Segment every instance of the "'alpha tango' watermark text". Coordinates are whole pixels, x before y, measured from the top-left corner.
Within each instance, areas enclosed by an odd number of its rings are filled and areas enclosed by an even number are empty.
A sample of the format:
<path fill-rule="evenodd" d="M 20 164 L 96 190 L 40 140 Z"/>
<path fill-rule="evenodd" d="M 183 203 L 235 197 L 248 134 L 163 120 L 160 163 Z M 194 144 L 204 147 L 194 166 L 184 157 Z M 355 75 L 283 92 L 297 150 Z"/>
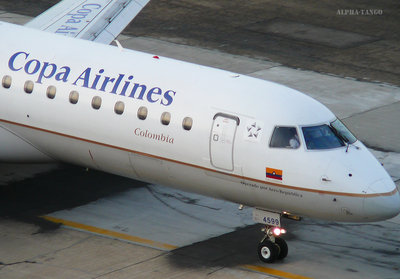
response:
<path fill-rule="evenodd" d="M 379 16 L 383 15 L 383 10 L 381 9 L 338 9 L 336 13 L 336 15 L 343 16 Z"/>

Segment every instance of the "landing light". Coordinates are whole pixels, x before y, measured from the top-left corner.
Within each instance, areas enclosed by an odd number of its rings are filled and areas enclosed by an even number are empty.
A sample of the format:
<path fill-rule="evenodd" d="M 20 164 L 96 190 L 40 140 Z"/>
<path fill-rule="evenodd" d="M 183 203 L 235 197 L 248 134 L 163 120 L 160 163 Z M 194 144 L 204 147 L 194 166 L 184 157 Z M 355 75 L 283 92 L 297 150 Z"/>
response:
<path fill-rule="evenodd" d="M 273 234 L 276 236 L 278 236 L 282 234 L 285 234 L 286 232 L 286 230 L 282 228 L 276 227 L 273 229 Z"/>

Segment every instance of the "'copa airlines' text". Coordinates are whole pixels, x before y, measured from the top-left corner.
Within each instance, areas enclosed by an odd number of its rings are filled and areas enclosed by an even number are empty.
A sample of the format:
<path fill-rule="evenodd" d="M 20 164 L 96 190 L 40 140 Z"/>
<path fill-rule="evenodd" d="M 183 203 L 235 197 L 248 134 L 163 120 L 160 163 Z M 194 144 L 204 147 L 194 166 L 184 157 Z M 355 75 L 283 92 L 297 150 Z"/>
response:
<path fill-rule="evenodd" d="M 13 71 L 19 71 L 23 70 L 26 74 L 35 76 L 36 82 L 40 84 L 47 79 L 53 79 L 60 82 L 69 82 L 73 85 L 128 97 L 141 100 L 145 100 L 151 103 L 159 103 L 165 106 L 171 105 L 176 94 L 175 90 L 164 90 L 159 87 L 150 87 L 144 84 L 133 82 L 133 75 L 119 74 L 113 77 L 107 76 L 104 69 L 101 69 L 95 74 L 91 67 L 87 68 L 77 76 L 71 77 L 71 69 L 68 65 L 60 67 L 53 63 L 49 62 L 43 62 L 37 59 L 30 59 L 30 53 L 21 51 L 13 54 L 10 58 L 8 64 L 9 68 Z"/>

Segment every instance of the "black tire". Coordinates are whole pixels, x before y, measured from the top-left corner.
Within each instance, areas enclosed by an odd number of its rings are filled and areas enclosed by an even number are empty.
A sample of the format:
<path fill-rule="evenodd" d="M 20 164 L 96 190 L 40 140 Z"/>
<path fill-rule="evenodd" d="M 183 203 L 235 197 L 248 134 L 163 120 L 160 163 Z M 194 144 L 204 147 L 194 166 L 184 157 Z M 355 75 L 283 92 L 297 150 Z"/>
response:
<path fill-rule="evenodd" d="M 273 263 L 277 258 L 279 251 L 279 249 L 276 244 L 268 240 L 266 240 L 264 241 L 258 245 L 258 255 L 261 261 L 265 262 L 266 263 Z"/>
<path fill-rule="evenodd" d="M 285 258 L 288 254 L 288 246 L 285 240 L 281 238 L 276 237 L 275 240 L 275 244 L 279 247 L 279 251 L 278 254 L 277 259 L 281 260 Z"/>

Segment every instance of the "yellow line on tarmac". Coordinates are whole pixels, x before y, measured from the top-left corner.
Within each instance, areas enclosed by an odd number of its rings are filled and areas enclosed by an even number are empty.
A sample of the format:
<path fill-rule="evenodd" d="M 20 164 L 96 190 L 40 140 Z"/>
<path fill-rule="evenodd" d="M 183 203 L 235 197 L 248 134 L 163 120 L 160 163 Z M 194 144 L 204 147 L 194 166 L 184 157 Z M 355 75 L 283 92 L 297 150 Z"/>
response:
<path fill-rule="evenodd" d="M 44 219 L 52 222 L 57 223 L 73 228 L 94 233 L 106 236 L 129 241 L 137 243 L 164 250 L 172 250 L 178 248 L 178 246 L 176 246 L 143 238 L 122 233 L 100 228 L 75 222 L 67 220 L 57 218 L 50 216 L 40 216 Z M 278 276 L 282 278 L 289 279 L 311 279 L 311 278 L 282 271 L 266 267 L 259 266 L 253 265 L 243 265 L 239 266 L 245 269 L 262 273 L 270 275 Z"/>
<path fill-rule="evenodd" d="M 131 241 L 137 243 L 146 245 L 164 250 L 172 250 L 178 248 L 178 246 L 168 244 L 147 239 L 118 232 L 113 231 L 92 226 L 78 223 L 71 221 L 61 219 L 49 216 L 40 216 L 47 220 L 55 223 L 59 223 L 69 227 L 75 228 L 81 230 L 88 231 L 94 233 L 124 240 Z"/>
<path fill-rule="evenodd" d="M 259 266 L 253 265 L 242 265 L 241 267 L 245 268 L 246 269 L 263 273 L 276 276 L 287 279 L 312 279 L 312 278 L 299 275 L 286 272 L 270 268 L 266 267 Z"/>

